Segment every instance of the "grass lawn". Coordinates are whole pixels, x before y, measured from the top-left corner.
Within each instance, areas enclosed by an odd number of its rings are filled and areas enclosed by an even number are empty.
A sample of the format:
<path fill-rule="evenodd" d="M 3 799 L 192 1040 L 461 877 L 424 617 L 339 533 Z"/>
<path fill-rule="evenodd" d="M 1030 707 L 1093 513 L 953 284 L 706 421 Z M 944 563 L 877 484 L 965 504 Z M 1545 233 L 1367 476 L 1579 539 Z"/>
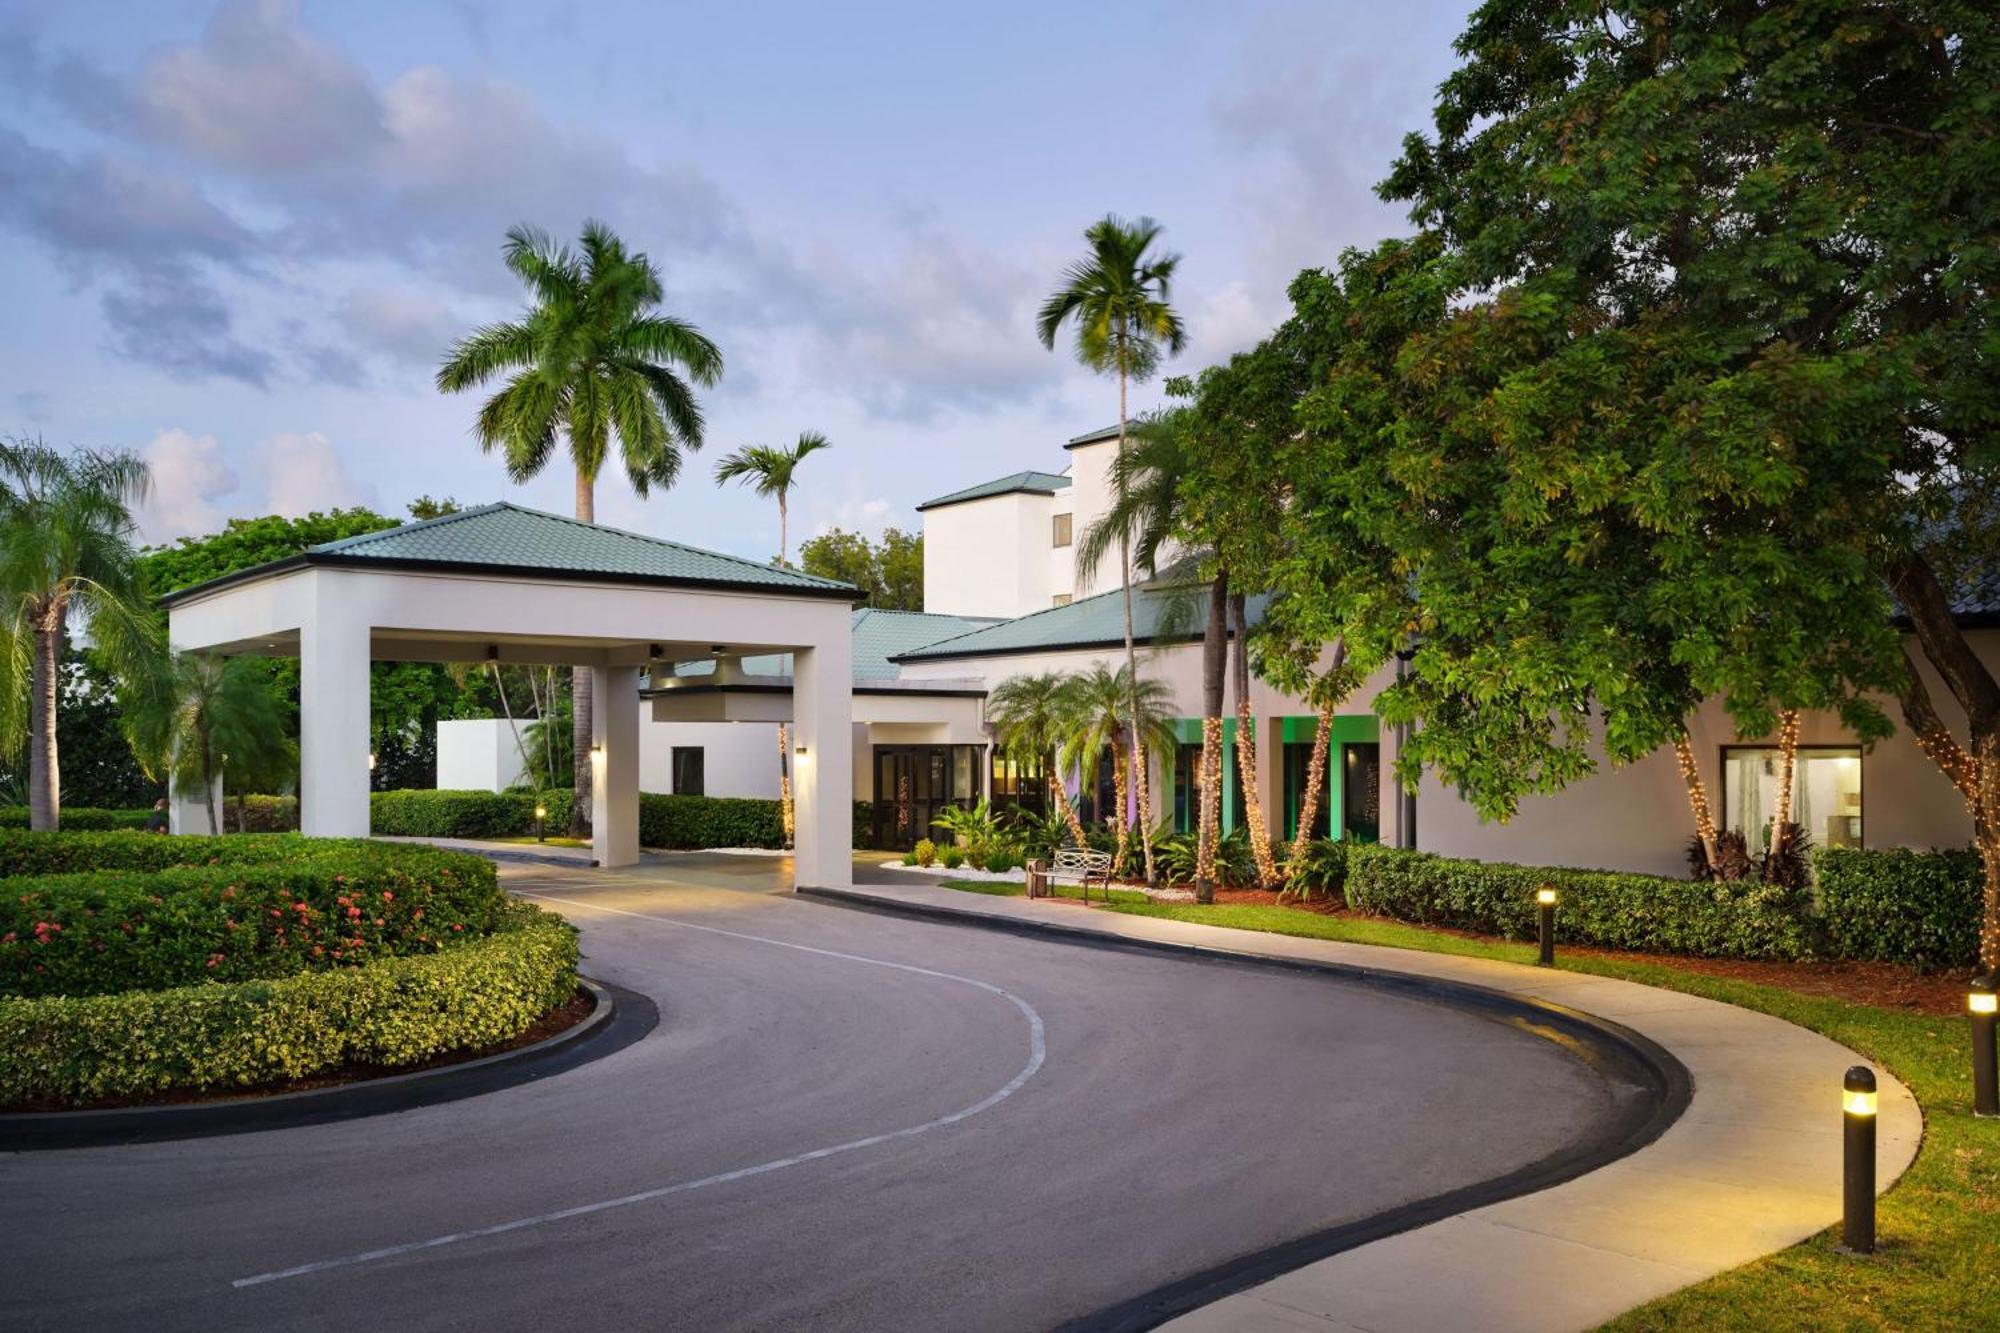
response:
<path fill-rule="evenodd" d="M 1023 897 L 1027 889 L 1024 882 L 976 880 L 947 880 L 941 882 L 941 887 L 993 896 Z M 1139 891 L 1111 889 L 1110 902 L 1114 905 L 1147 905 L 1151 901 Z M 1051 896 L 1075 900 L 1080 899 L 1082 894 L 1078 887 L 1069 885 L 1051 885 Z M 1104 902 L 1104 890 L 1092 888 L 1090 902 Z"/>
<path fill-rule="evenodd" d="M 1656 964 L 1597 957 L 1562 957 L 1557 966 L 1694 994 L 1773 1015 L 1826 1035 L 1877 1062 L 1911 1088 L 1925 1113 L 1925 1136 L 1917 1161 L 1878 1205 L 1879 1252 L 1866 1260 L 1836 1252 L 1837 1227 L 1787 1250 L 1634 1310 L 1606 1326 L 1615 1330 L 1800 1328 L 1968 1330 L 2000 1328 L 2000 1121 L 1981 1121 L 1972 1116 L 1968 1021 L 1858 1004 Z M 1325 916 L 1279 907 L 1114 902 L 1110 910 L 1221 926 L 1530 963 L 1533 945 L 1465 938 L 1390 921 Z M 1829 1088 L 1829 1121 L 1837 1116 L 1837 1092 Z"/>
<path fill-rule="evenodd" d="M 566 836 L 550 835 L 540 839 L 527 835 L 492 838 L 485 840 L 512 844 L 557 846 L 571 848 L 588 848 L 592 845 L 591 840 Z"/>

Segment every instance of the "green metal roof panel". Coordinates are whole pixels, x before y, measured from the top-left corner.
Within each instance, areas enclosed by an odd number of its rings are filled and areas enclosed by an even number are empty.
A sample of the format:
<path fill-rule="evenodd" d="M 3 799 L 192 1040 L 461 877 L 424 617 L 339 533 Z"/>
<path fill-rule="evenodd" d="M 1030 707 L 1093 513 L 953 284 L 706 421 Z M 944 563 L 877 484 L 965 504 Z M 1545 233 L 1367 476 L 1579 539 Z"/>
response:
<path fill-rule="evenodd" d="M 919 512 L 948 505 L 1013 493 L 1052 494 L 1071 485 L 1071 479 L 1066 475 L 1034 471 L 1024 471 L 926 501 L 916 507 Z"/>
<path fill-rule="evenodd" d="M 1064 448 L 1069 449 L 1083 445 L 1115 439 L 1120 431 L 1116 424 L 1072 437 L 1065 443 Z"/>
<path fill-rule="evenodd" d="M 898 680 L 901 671 L 892 658 L 915 648 L 997 623 L 993 620 L 862 607 L 855 609 L 852 619 L 852 671 L 855 685 Z M 744 674 L 754 677 L 788 677 L 793 669 L 790 653 L 745 657 L 741 663 Z M 676 677 L 696 679 L 714 674 L 713 660 L 680 663 L 675 670 Z"/>
<path fill-rule="evenodd" d="M 902 653 L 896 661 L 916 662 L 1122 645 L 1125 628 L 1120 591 L 1116 590 L 981 628 Z M 1134 637 L 1139 640 L 1199 638 L 1206 613 L 1205 584 L 1135 586 L 1133 590 Z M 1252 624 L 1260 621 L 1269 598 L 1258 594 L 1246 600 L 1246 613 Z"/>
<path fill-rule="evenodd" d="M 316 556 L 345 564 L 379 560 L 389 564 L 495 568 L 511 571 L 607 576 L 618 579 L 832 595 L 856 591 L 837 581 L 502 502 L 315 546 L 305 552 L 305 563 L 316 563 Z"/>

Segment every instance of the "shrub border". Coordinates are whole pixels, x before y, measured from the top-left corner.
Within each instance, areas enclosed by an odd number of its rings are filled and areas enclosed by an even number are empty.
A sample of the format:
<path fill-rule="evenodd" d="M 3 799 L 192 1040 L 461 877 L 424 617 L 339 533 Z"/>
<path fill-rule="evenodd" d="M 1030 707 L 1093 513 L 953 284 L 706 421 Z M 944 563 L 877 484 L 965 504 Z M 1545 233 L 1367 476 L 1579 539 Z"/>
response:
<path fill-rule="evenodd" d="M 175 1140 L 285 1128 L 378 1115 L 477 1096 L 545 1078 L 616 1053 L 648 1035 L 659 1023 L 658 1006 L 645 995 L 579 975 L 578 981 L 596 1000 L 591 1014 L 573 1026 L 527 1046 L 470 1060 L 306 1091 L 193 1103 L 87 1110 L 0 1114 L 0 1151 L 77 1148 Z"/>

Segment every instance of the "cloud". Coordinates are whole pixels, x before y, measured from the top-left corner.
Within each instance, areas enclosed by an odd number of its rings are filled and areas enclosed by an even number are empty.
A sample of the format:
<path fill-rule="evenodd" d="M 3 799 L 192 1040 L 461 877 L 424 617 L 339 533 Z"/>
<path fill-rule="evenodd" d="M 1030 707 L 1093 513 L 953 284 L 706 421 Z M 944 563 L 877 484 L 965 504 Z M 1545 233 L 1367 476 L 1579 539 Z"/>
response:
<path fill-rule="evenodd" d="M 356 344 L 406 363 L 415 363 L 426 376 L 468 326 L 443 303 L 399 290 L 375 288 L 355 288 L 342 299 L 334 314 L 338 324 Z"/>
<path fill-rule="evenodd" d="M 237 489 L 237 476 L 225 458 L 218 438 L 209 434 L 196 436 L 179 427 L 159 431 L 140 452 L 150 471 L 150 492 L 136 514 L 143 539 L 152 544 L 166 544 L 181 536 L 205 534 L 220 529 L 226 516 L 220 502 Z"/>
<path fill-rule="evenodd" d="M 357 484 L 348 476 L 340 456 L 326 436 L 318 432 L 277 434 L 261 442 L 256 448 L 255 465 L 262 478 L 266 497 L 264 511 L 294 518 L 312 512 L 375 503 L 375 490 L 372 484 Z"/>

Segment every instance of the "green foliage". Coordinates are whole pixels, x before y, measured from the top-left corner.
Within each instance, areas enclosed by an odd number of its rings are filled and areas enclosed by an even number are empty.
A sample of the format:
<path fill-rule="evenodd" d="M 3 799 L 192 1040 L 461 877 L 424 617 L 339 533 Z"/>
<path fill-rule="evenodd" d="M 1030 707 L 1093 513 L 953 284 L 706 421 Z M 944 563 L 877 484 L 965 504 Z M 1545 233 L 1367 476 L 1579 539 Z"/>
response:
<path fill-rule="evenodd" d="M 532 227 L 511 227 L 502 250 L 507 267 L 533 294 L 533 303 L 519 321 L 483 326 L 455 344 L 436 375 L 440 392 L 462 392 L 504 375 L 508 382 L 480 408 L 475 427 L 483 450 L 501 452 L 511 479 L 520 484 L 537 476 L 552 458 L 559 436 L 566 436 L 576 473 L 593 483 L 610 455 L 611 436 L 616 432 L 624 474 L 640 497 L 677 479 L 683 449 L 700 448 L 703 418 L 689 383 L 712 386 L 722 374 L 722 357 L 715 345 L 688 322 L 656 312 L 664 294 L 657 267 L 642 253 L 631 253 L 603 223 L 588 221 L 575 252 Z"/>
<path fill-rule="evenodd" d="M 917 864 L 928 869 L 936 861 L 938 852 L 934 843 L 928 838 L 918 839 L 913 852 Z"/>
<path fill-rule="evenodd" d="M 947 846 L 937 853 L 937 861 L 946 869 L 956 869 L 965 863 L 967 858 L 962 850 L 955 846 Z"/>
<path fill-rule="evenodd" d="M 0 886 L 0 993 L 15 995 L 84 995 L 286 976 L 299 971 L 352 967 L 386 956 L 436 951 L 469 934 L 484 935 L 499 925 L 507 905 L 489 861 L 430 848 L 276 837 L 215 840 L 126 834 L 0 834 L 0 855 L 14 868 L 54 855 L 68 862 L 69 872 L 33 874 L 16 869 Z M 199 860 L 219 842 L 234 843 L 220 865 Z M 158 866 L 159 844 L 166 844 L 182 865 Z M 49 840 L 83 842 L 48 849 Z"/>
<path fill-rule="evenodd" d="M 229 519 L 221 533 L 181 538 L 170 546 L 148 549 L 141 562 L 150 588 L 155 595 L 167 594 L 253 567 L 294 556 L 311 546 L 394 527 L 398 521 L 362 507 L 311 513 L 300 517 L 267 516 Z"/>
<path fill-rule="evenodd" d="M 57 996 L 0 1000 L 0 1104 L 40 1103 L 81 1104 L 112 1098 L 144 1097 L 175 1089 L 254 1087 L 288 1081 L 351 1063 L 393 1067 L 414 1064 L 454 1050 L 482 1048 L 512 1038 L 575 991 L 578 953 L 575 930 L 559 918 L 526 904 L 511 903 L 497 931 L 433 954 L 388 958 L 355 968 L 279 978 L 94 996 Z"/>
<path fill-rule="evenodd" d="M 297 748 L 286 734 L 283 712 L 274 688 L 273 664 L 258 657 L 214 658 L 192 653 L 158 659 L 155 670 L 128 683 L 121 696 L 124 729 L 145 771 L 161 780 L 170 775 L 178 788 L 201 793 L 208 803 L 209 833 L 224 831 L 210 794 L 218 778 L 231 788 L 276 792 L 296 783 Z"/>
<path fill-rule="evenodd" d="M 1162 229 L 1151 217 L 1130 222 L 1108 215 L 1084 231 L 1089 256 L 1065 269 L 1061 285 L 1044 303 L 1037 315 L 1036 332 L 1045 346 L 1052 349 L 1064 323 L 1072 325 L 1077 361 L 1096 372 L 1143 382 L 1157 367 L 1162 346 L 1177 355 L 1186 343 L 1184 325 L 1169 303 L 1171 282 L 1181 257 L 1174 254 L 1148 254 Z"/>
<path fill-rule="evenodd" d="M 718 486 L 735 479 L 750 485 L 758 495 L 777 498 L 780 513 L 781 535 L 777 564 L 788 565 L 788 499 L 795 480 L 796 468 L 808 455 L 832 447 L 825 436 L 815 431 L 801 433 L 794 445 L 787 449 L 758 445 L 741 447 L 717 462 L 714 475 Z"/>
<path fill-rule="evenodd" d="M 1536 930 L 1536 890 L 1551 884 L 1561 893 L 1557 919 L 1558 939 L 1613 948 L 1706 956 L 1790 960 L 1812 955 L 1815 932 L 1808 892 L 1750 881 L 1700 882 L 1618 872 L 1526 866 L 1463 860 L 1357 842 L 1346 851 L 1346 898 L 1351 908 L 1400 920 L 1498 935 L 1506 939 L 1529 938 Z"/>
<path fill-rule="evenodd" d="M 1286 890 L 1308 900 L 1316 895 L 1329 896 L 1341 894 L 1346 884 L 1349 844 L 1345 841 L 1320 838 L 1308 842 L 1298 862 L 1286 864 Z"/>
<path fill-rule="evenodd" d="M 1982 872 L 1978 854 L 1972 850 L 1931 851 L 1824 848 L 1815 853 L 1819 900 L 1828 952 L 1837 957 L 1913 964 L 1921 968 L 1968 967 L 1977 961 Z"/>
<path fill-rule="evenodd" d="M 885 530 L 880 544 L 870 542 L 866 536 L 836 528 L 801 543 L 800 561 L 803 572 L 851 583 L 864 593 L 863 604 L 882 610 L 923 611 L 923 534 L 909 534 L 892 527 Z"/>
<path fill-rule="evenodd" d="M 149 808 L 112 809 L 80 807 L 65 807 L 62 813 L 65 832 L 124 830 L 144 830 L 152 813 Z M 0 830 L 26 830 L 30 828 L 30 813 L 26 806 L 0 806 Z"/>
<path fill-rule="evenodd" d="M 57 733 L 64 826 L 70 826 L 71 807 L 134 807 L 146 805 L 164 793 L 159 784 L 148 778 L 133 755 L 120 726 L 117 681 L 88 648 L 81 648 L 60 667 L 57 706 Z M 25 750 L 10 757 L 0 757 L 0 786 L 26 793 L 28 778 Z"/>
<path fill-rule="evenodd" d="M 378 835 L 426 837 L 491 838 L 531 836 L 535 832 L 533 812 L 537 800 L 532 792 L 503 792 L 414 790 L 371 794 L 371 829 Z M 640 799 L 640 841 L 644 847 L 673 850 L 694 850 L 723 847 L 783 848 L 781 810 L 777 800 L 642 793 Z M 572 801 L 569 791 L 553 791 L 542 795 L 548 813 L 544 830 L 553 833 L 566 828 Z M 855 846 L 864 847 L 872 824 L 872 809 L 865 801 L 854 808 Z"/>

